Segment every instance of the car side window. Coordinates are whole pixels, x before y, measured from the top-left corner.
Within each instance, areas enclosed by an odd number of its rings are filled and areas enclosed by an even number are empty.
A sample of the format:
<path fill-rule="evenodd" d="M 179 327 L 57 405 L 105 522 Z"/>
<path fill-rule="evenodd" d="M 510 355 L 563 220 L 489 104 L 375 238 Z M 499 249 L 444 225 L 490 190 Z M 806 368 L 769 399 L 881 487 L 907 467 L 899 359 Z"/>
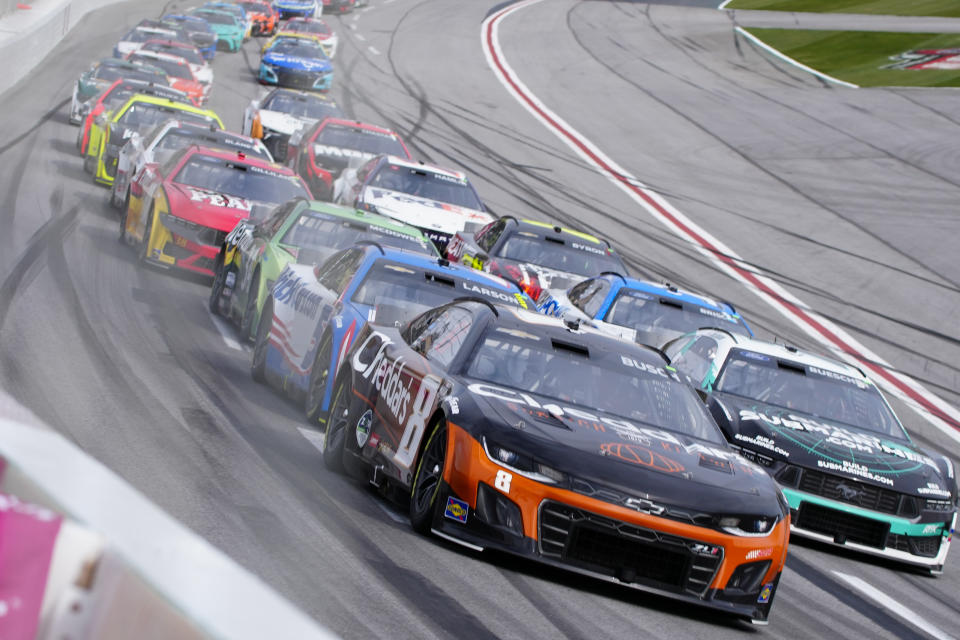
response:
<path fill-rule="evenodd" d="M 343 292 L 361 263 L 364 253 L 361 249 L 351 248 L 331 257 L 320 270 L 318 277 L 320 284 L 339 295 Z"/>
<path fill-rule="evenodd" d="M 717 368 L 714 364 L 718 348 L 718 343 L 713 337 L 702 335 L 689 342 L 685 342 L 683 346 L 671 360 L 671 365 L 694 386 L 709 389 L 716 378 Z"/>
<path fill-rule="evenodd" d="M 372 170 L 376 167 L 380 160 L 380 157 L 375 157 L 362 166 L 358 169 L 356 174 L 358 182 L 363 183 L 369 175 Z"/>
<path fill-rule="evenodd" d="M 411 344 L 412 348 L 440 366 L 447 368 L 462 348 L 471 328 L 473 317 L 469 310 L 458 306 L 452 306 L 431 317 L 428 324 L 421 330 Z"/>
<path fill-rule="evenodd" d="M 490 253 L 493 247 L 501 235 L 505 228 L 506 224 L 506 220 L 497 220 L 481 230 L 482 234 L 478 234 L 476 240 L 479 247 L 485 252 Z"/>
<path fill-rule="evenodd" d="M 588 316 L 592 318 L 596 315 L 606 298 L 611 286 L 610 282 L 604 278 L 594 278 L 578 284 L 571 288 L 568 294 L 568 298 L 572 304 L 581 310 Z"/>

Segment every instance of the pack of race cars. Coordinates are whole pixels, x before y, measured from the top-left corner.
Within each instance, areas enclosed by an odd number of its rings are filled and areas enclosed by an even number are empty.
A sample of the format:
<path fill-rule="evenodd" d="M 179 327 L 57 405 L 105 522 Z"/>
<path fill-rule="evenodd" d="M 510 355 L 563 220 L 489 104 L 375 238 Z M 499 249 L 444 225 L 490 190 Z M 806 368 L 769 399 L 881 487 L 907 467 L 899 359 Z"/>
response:
<path fill-rule="evenodd" d="M 326 92 L 333 86 L 337 36 L 320 14 L 351 10 L 351 0 L 245 0 L 212 3 L 138 24 L 115 45 L 114 57 L 95 64 L 77 80 L 69 112 L 84 165 L 119 212 L 119 236 L 147 264 L 211 276 L 210 310 L 235 322 L 242 337 L 253 342 L 251 376 L 303 404 L 305 418 L 324 433 L 324 465 L 368 481 L 408 507 L 412 527 L 477 549 L 492 548 L 727 612 L 760 624 L 768 619 L 792 533 L 941 573 L 950 545 L 958 507 L 956 471 L 950 460 L 917 449 L 877 387 L 855 366 L 758 338 L 731 304 L 672 286 L 633 278 L 611 243 L 580 230 L 489 212 L 464 172 L 417 161 L 395 130 L 349 119 Z M 209 61 L 217 51 L 237 52 L 251 36 L 266 37 L 255 79 L 275 88 L 244 106 L 242 133 L 224 132 L 221 118 L 204 106 L 214 79 Z"/>

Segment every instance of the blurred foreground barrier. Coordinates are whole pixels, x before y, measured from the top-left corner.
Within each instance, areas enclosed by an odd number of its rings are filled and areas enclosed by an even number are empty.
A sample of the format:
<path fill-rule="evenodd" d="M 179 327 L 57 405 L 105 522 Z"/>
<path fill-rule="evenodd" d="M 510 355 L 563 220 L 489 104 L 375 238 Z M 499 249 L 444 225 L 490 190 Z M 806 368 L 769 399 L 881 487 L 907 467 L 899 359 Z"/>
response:
<path fill-rule="evenodd" d="M 0 637 L 4 640 L 57 640 L 150 638 L 189 639 L 193 638 L 326 640 L 333 637 L 250 573 L 154 505 L 124 481 L 55 432 L 20 417 L 0 417 Z M 0 415 L 10 415 L 4 399 L 0 396 Z"/>

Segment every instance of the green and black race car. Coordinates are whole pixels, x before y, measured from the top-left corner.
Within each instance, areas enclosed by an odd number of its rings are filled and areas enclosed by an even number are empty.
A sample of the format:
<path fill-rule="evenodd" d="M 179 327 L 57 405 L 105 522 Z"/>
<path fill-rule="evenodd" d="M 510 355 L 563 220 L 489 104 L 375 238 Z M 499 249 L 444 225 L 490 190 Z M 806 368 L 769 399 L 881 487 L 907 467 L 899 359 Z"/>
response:
<path fill-rule="evenodd" d="M 210 295 L 210 308 L 212 312 L 227 316 L 239 325 L 241 334 L 245 337 L 254 336 L 264 302 L 278 276 L 289 263 L 319 264 L 335 252 L 363 240 L 438 257 L 435 247 L 418 229 L 377 214 L 323 202 L 295 199 L 277 207 L 261 221 L 250 219 L 242 221 L 227 235 L 215 261 L 214 280 Z"/>

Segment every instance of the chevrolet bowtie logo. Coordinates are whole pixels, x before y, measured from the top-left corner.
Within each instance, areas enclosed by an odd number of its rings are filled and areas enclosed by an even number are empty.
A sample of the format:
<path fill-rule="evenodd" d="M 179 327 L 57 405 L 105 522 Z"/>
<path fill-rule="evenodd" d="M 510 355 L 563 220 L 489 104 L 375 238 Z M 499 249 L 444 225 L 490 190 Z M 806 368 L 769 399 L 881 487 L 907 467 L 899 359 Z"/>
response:
<path fill-rule="evenodd" d="M 646 499 L 628 498 L 624 503 L 625 506 L 641 512 L 657 515 L 661 514 L 666 508 Z"/>

